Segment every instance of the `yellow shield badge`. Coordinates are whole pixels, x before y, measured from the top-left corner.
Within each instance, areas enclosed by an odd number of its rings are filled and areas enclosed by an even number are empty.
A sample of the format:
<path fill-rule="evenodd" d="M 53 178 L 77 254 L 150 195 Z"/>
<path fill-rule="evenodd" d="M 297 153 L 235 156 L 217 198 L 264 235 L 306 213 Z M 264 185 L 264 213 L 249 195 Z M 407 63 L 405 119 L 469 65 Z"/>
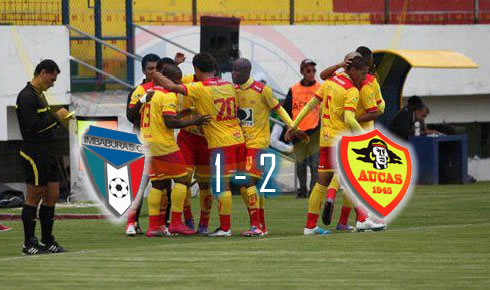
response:
<path fill-rule="evenodd" d="M 368 133 L 357 136 L 345 136 L 341 139 L 338 153 L 339 167 L 344 180 L 351 188 L 354 194 L 378 215 L 385 217 L 389 215 L 400 203 L 404 197 L 409 187 L 412 175 L 412 163 L 408 149 L 392 141 L 376 129 Z"/>

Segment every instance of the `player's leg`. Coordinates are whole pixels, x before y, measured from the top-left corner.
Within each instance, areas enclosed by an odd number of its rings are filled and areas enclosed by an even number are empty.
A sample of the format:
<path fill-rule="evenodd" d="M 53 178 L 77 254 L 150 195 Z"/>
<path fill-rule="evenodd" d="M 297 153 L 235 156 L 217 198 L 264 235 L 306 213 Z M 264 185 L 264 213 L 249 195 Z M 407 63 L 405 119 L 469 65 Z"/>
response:
<path fill-rule="evenodd" d="M 197 177 L 196 169 L 197 163 L 197 158 L 199 158 L 200 140 L 198 139 L 203 137 L 192 134 L 182 129 L 177 136 L 177 143 L 179 147 L 185 162 L 187 173 L 187 183 L 191 184 L 194 173 Z M 191 201 L 192 194 L 191 192 L 191 188 L 189 185 L 187 192 L 183 211 L 184 215 L 185 225 L 193 230 L 195 228 L 194 224 L 194 220 L 192 212 Z"/>
<path fill-rule="evenodd" d="M 171 197 L 172 189 L 171 183 L 169 182 L 166 187 L 167 199 L 167 206 L 165 216 L 165 224 L 167 228 L 170 224 L 170 210 L 172 203 Z"/>
<path fill-rule="evenodd" d="M 333 178 L 335 167 L 336 169 L 335 161 L 331 157 L 331 152 L 336 149 L 333 147 L 320 147 L 319 163 L 318 172 L 317 182 L 314 186 L 308 201 L 308 209 L 306 225 L 304 229 L 304 235 L 319 234 L 325 234 L 329 232 L 322 229 L 316 226 L 319 215 L 321 211 L 321 206 L 323 202 L 323 196 L 326 194 L 328 186 Z"/>
<path fill-rule="evenodd" d="M 126 227 L 126 235 L 130 236 L 134 236 L 138 234 L 142 234 L 143 233 L 139 224 L 139 218 L 144 198 L 144 194 L 147 186 L 148 186 L 150 180 L 148 175 L 144 174 L 142 177 L 141 183 L 136 197 L 128 212 L 128 217 Z"/>
<path fill-rule="evenodd" d="M 27 194 L 22 212 L 22 218 L 24 230 L 24 238 L 23 253 L 27 255 L 34 255 L 48 253 L 35 236 L 35 232 L 37 213 L 37 209 L 40 201 L 46 194 L 51 161 L 45 147 L 41 146 L 37 147 L 30 147 L 24 146 L 20 153 L 21 157 L 22 157 L 26 175 L 26 182 Z"/>
<path fill-rule="evenodd" d="M 27 193 L 24 205 L 22 211 L 22 219 L 24 231 L 24 238 L 23 253 L 29 255 L 33 255 L 46 253 L 43 247 L 39 244 L 38 240 L 35 236 L 35 232 L 37 213 L 37 208 L 42 196 L 46 190 L 46 186 L 36 186 L 31 184 L 27 184 Z"/>
<path fill-rule="evenodd" d="M 186 177 L 185 182 L 186 186 L 188 183 L 186 195 L 184 202 L 183 209 L 184 220 L 184 224 L 188 227 L 194 230 L 195 226 L 194 225 L 194 220 L 191 207 L 191 203 L 192 193 L 191 191 L 192 177 L 194 174 L 194 167 L 192 166 L 188 166 L 186 165 L 187 176 Z"/>
<path fill-rule="evenodd" d="M 248 206 L 248 200 L 247 187 L 248 186 L 244 185 L 240 187 L 240 194 L 244 203 L 245 206 L 248 212 L 248 213 L 250 217 L 250 210 Z M 250 223 L 251 225 L 251 221 L 250 219 Z"/>
<path fill-rule="evenodd" d="M 148 208 L 149 222 L 148 229 L 146 233 L 146 237 L 158 237 L 165 236 L 165 212 L 167 208 L 167 196 L 166 189 L 171 180 L 167 179 L 163 179 L 159 180 L 156 178 L 152 178 L 151 183 L 151 187 L 150 191 L 148 195 Z"/>
<path fill-rule="evenodd" d="M 377 223 L 374 219 L 370 218 L 367 210 L 363 205 L 359 204 L 358 204 L 354 207 L 356 214 L 357 218 L 356 219 L 356 231 L 360 232 L 369 231 L 381 231 L 385 229 L 386 225 L 387 224 L 381 223 Z"/>
<path fill-rule="evenodd" d="M 245 148 L 244 144 L 235 145 L 221 148 L 212 149 L 211 154 L 212 158 L 211 163 L 213 165 L 219 153 L 220 157 L 220 162 L 219 171 L 220 180 L 216 180 L 216 182 L 222 181 L 220 184 L 220 191 L 216 191 L 215 194 L 218 200 L 218 210 L 220 222 L 220 227 L 216 229 L 213 233 L 208 234 L 209 237 L 222 237 L 231 236 L 231 222 L 232 200 L 231 185 L 230 187 L 231 176 L 238 172 L 243 171 L 244 165 Z M 218 166 L 214 166 L 214 170 L 218 170 Z M 217 173 L 212 175 L 217 176 Z"/>
<path fill-rule="evenodd" d="M 187 227 L 182 223 L 182 216 L 184 208 L 184 205 L 187 194 L 187 189 L 189 185 L 188 180 L 188 175 L 184 156 L 180 150 L 164 156 L 160 159 L 165 162 L 163 168 L 167 177 L 172 178 L 175 184 L 171 190 L 171 200 L 172 202 L 171 207 L 169 232 L 173 234 L 179 234 L 188 235 L 195 234 L 194 230 Z"/>
<path fill-rule="evenodd" d="M 220 225 L 214 232 L 208 234 L 208 237 L 222 237 L 231 236 L 231 219 L 232 199 L 232 195 L 230 187 L 230 178 L 226 176 L 221 177 L 223 180 L 222 185 L 223 187 L 220 192 L 214 192 L 217 197 L 218 205 L 218 210 Z"/>
<path fill-rule="evenodd" d="M 343 194 L 343 205 L 341 211 L 341 212 L 338 223 L 336 227 L 337 230 L 351 231 L 353 230 L 352 226 L 348 225 L 348 220 L 350 213 L 352 209 L 352 204 L 347 194 Z"/>
<path fill-rule="evenodd" d="M 50 181 L 47 185 L 46 189 L 42 198 L 42 202 L 39 211 L 39 217 L 41 226 L 42 234 L 41 242 L 44 244 L 46 251 L 53 253 L 57 253 L 66 252 L 64 248 L 59 245 L 52 233 L 53 229 L 55 213 L 55 206 L 57 201 L 59 197 L 59 182 L 54 182 Z M 55 165 L 53 169 L 57 171 L 57 167 Z"/>
<path fill-rule="evenodd" d="M 336 194 L 339 188 L 340 188 L 340 184 L 339 177 L 337 173 L 335 173 L 332 179 L 332 180 L 328 186 L 326 195 L 327 199 L 322 213 L 322 220 L 325 225 L 330 225 L 333 214 L 334 207 Z"/>
<path fill-rule="evenodd" d="M 262 235 L 266 235 L 268 234 L 267 223 L 266 225 L 265 214 L 265 195 L 261 193 L 259 193 L 259 209 L 258 207 L 259 214 L 260 228 L 262 232 Z"/>
<path fill-rule="evenodd" d="M 194 219 L 193 217 L 191 204 L 192 192 L 191 187 L 190 185 L 193 183 L 189 182 L 189 185 L 187 189 L 186 197 L 185 199 L 183 211 L 184 217 L 184 223 L 188 228 L 195 229 Z M 191 177 L 192 179 L 192 175 L 190 175 Z"/>
<path fill-rule="evenodd" d="M 192 235 L 196 233 L 194 230 L 188 227 L 182 223 L 182 215 L 184 208 L 185 201 L 187 194 L 187 189 L 189 185 L 187 181 L 187 175 L 181 177 L 173 179 L 175 183 L 172 189 L 172 196 L 171 194 L 172 201 L 170 222 L 169 231 L 173 234 Z"/>
<path fill-rule="evenodd" d="M 262 235 L 259 207 L 259 196 L 256 185 L 257 181 L 256 177 L 251 177 L 249 183 L 246 187 L 245 191 L 246 197 L 246 207 L 247 207 L 250 219 L 250 225 L 251 225 L 250 229 L 242 234 L 244 236 L 258 236 Z"/>
<path fill-rule="evenodd" d="M 207 179 L 202 179 L 198 182 L 200 191 L 199 195 L 200 201 L 200 208 L 201 210 L 198 231 L 199 234 L 208 234 L 208 231 L 210 215 L 211 210 L 213 201 L 214 200 L 210 185 Z"/>
<path fill-rule="evenodd" d="M 246 148 L 244 154 L 245 165 L 244 167 L 246 171 L 249 178 L 249 182 L 245 190 L 241 190 L 242 196 L 249 213 L 250 221 L 251 226 L 249 230 L 241 234 L 247 236 L 257 236 L 262 235 L 259 206 L 260 201 L 258 191 L 256 185 L 259 179 L 262 174 L 258 166 L 260 161 L 260 156 L 263 151 L 259 149 L 253 148 Z M 243 193 L 245 193 L 245 197 L 243 197 Z"/>
<path fill-rule="evenodd" d="M 210 153 L 207 142 L 205 138 L 199 136 L 194 148 L 195 160 L 195 171 L 197 179 L 199 185 L 200 211 L 200 219 L 198 229 L 198 233 L 205 235 L 209 233 L 208 231 L 210 214 L 212 208 L 212 204 L 214 199 L 210 184 L 211 169 L 210 168 Z"/>

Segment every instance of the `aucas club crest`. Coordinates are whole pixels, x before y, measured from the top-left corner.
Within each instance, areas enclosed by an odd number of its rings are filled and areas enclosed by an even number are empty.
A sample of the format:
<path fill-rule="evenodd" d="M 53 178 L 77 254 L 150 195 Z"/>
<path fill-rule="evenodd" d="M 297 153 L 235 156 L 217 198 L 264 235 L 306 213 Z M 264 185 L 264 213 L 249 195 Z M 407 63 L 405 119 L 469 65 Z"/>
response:
<path fill-rule="evenodd" d="M 376 129 L 368 133 L 357 136 L 345 136 L 341 139 L 338 153 L 339 167 L 344 178 L 344 181 L 348 183 L 354 194 L 369 207 L 373 210 L 375 214 L 381 217 L 386 217 L 398 206 L 403 199 L 409 187 L 412 175 L 412 163 L 408 149 L 392 141 Z"/>

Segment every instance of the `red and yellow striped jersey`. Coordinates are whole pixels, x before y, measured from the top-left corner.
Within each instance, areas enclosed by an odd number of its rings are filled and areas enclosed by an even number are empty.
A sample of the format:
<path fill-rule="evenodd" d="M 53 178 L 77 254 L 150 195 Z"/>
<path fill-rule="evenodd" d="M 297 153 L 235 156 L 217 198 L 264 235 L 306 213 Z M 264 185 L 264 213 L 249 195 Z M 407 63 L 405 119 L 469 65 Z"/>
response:
<path fill-rule="evenodd" d="M 138 101 L 146 92 L 154 87 L 154 83 L 152 82 L 149 82 L 138 85 L 136 88 L 133 92 L 131 96 L 129 108 L 133 107 Z"/>
<path fill-rule="evenodd" d="M 175 140 L 174 130 L 167 127 L 166 126 L 163 119 L 163 115 L 176 115 L 178 103 L 178 97 L 176 93 L 170 92 L 160 87 L 154 87 L 155 92 L 150 102 L 144 104 L 141 110 L 141 120 L 140 125 L 141 131 L 140 133 L 148 147 L 149 151 L 149 156 L 160 156 L 169 154 L 178 151 L 179 148 Z"/>
<path fill-rule="evenodd" d="M 181 84 L 185 91 L 185 98 L 190 98 L 195 102 L 197 112 L 202 115 L 210 115 L 212 118 L 210 122 L 203 127 L 204 134 L 208 142 L 208 148 L 219 148 L 244 143 L 244 137 L 237 115 L 237 101 L 236 92 L 233 84 L 217 78 L 211 78 L 201 82 L 196 82 L 188 84 Z"/>
<path fill-rule="evenodd" d="M 239 114 L 243 114 L 240 118 L 241 125 L 244 132 L 246 148 L 268 148 L 270 140 L 270 124 L 269 119 L 271 110 L 279 108 L 280 104 L 278 100 L 273 97 L 272 89 L 270 87 L 255 81 L 250 77 L 247 82 L 237 87 L 238 102 Z"/>
<path fill-rule="evenodd" d="M 366 113 L 369 113 L 378 111 L 377 102 L 378 99 L 381 94 L 379 92 L 376 88 L 374 82 L 378 83 L 373 75 L 368 74 L 360 89 L 360 94 L 359 101 L 356 112 L 356 118 L 360 117 Z M 374 120 L 366 122 L 360 123 L 361 127 L 366 130 L 371 131 L 374 127 Z"/>
<path fill-rule="evenodd" d="M 315 97 L 322 101 L 322 111 L 321 115 L 322 119 L 320 141 L 320 147 L 335 146 L 337 141 L 336 138 L 350 132 L 350 128 L 344 121 L 344 111 L 349 110 L 355 112 L 359 101 L 359 91 L 355 86 L 349 76 L 345 73 L 339 73 L 326 80 L 318 90 L 315 95 Z"/>

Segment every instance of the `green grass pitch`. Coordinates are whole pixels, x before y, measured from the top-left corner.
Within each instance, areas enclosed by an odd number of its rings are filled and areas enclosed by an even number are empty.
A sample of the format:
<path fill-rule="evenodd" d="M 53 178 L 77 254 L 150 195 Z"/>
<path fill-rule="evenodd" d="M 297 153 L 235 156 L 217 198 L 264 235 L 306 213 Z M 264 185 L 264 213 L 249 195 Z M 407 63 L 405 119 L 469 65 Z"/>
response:
<path fill-rule="evenodd" d="M 328 236 L 302 236 L 308 200 L 299 200 L 290 195 L 267 200 L 267 215 L 270 235 L 263 238 L 242 238 L 238 234 L 247 228 L 246 212 L 240 197 L 234 197 L 233 238 L 184 237 L 148 238 L 142 236 L 131 238 L 125 237 L 123 225 L 115 225 L 105 220 L 65 220 L 55 222 L 55 233 L 58 239 L 70 252 L 65 254 L 25 257 L 20 254 L 23 235 L 21 221 L 3 223 L 14 228 L 9 232 L 0 233 L 0 289 L 71 289 L 172 288 L 227 289 L 232 288 L 263 289 L 344 289 L 447 289 L 490 288 L 490 183 L 481 183 L 472 185 L 420 186 L 416 188 L 408 205 L 385 232 L 351 233 L 334 233 Z M 194 214 L 198 217 L 198 200 L 193 198 Z M 212 212 L 211 226 L 217 226 L 216 211 Z M 57 212 L 77 212 L 73 209 L 61 209 Z M 341 201 L 339 197 L 336 207 L 336 214 L 340 209 Z M 17 210 L 0 210 L 1 213 L 21 211 Z M 147 217 L 142 223 L 146 227 Z"/>

